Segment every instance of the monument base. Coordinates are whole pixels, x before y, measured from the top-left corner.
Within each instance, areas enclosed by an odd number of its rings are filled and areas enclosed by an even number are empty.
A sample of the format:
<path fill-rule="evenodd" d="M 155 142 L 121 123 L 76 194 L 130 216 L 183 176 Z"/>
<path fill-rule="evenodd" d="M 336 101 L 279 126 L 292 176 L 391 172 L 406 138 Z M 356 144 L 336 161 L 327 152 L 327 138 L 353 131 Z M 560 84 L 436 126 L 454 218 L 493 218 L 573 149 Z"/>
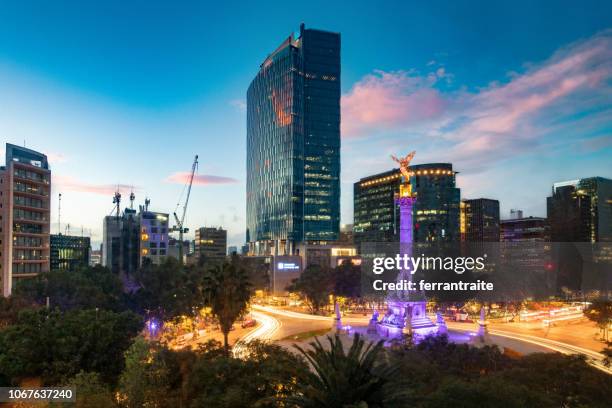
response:
<path fill-rule="evenodd" d="M 391 339 L 399 338 L 403 337 L 405 332 L 410 332 L 414 338 L 418 339 L 430 335 L 434 335 L 438 333 L 438 325 L 431 321 L 426 314 L 426 303 L 422 301 L 407 302 L 401 301 L 389 302 L 389 309 L 381 321 L 376 324 L 376 333 L 381 337 Z"/>

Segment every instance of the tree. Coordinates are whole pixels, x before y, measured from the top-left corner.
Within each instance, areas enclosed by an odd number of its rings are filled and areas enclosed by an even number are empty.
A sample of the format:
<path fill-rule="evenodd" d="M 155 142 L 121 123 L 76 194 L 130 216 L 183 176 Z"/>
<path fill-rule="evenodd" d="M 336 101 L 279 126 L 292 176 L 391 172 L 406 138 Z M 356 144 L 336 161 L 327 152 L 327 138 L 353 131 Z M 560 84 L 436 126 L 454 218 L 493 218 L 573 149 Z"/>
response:
<path fill-rule="evenodd" d="M 120 377 L 119 384 L 120 405 L 130 408 L 149 407 L 174 407 L 180 405 L 182 383 L 186 380 L 183 377 L 182 362 L 194 359 L 194 354 L 189 351 L 176 352 L 168 349 L 155 342 L 148 342 L 139 336 L 125 354 L 125 368 Z"/>
<path fill-rule="evenodd" d="M 396 397 L 395 390 L 386 388 L 398 367 L 387 363 L 384 358 L 383 341 L 366 344 L 359 334 L 355 334 L 351 348 L 346 352 L 339 336 L 332 337 L 327 336 L 329 350 L 317 339 L 310 343 L 311 349 L 306 350 L 296 345 L 297 349 L 310 365 L 313 370 L 303 371 L 297 380 L 297 391 L 294 396 L 289 398 L 288 402 L 303 408 L 316 407 L 380 407 Z"/>
<path fill-rule="evenodd" d="M 340 296 L 354 299 L 361 296 L 361 267 L 354 265 L 349 261 L 345 260 L 333 270 L 333 291 L 335 296 Z"/>
<path fill-rule="evenodd" d="M 107 268 L 100 266 L 79 268 L 73 271 L 58 270 L 38 275 L 34 278 L 21 280 L 16 286 L 12 297 L 40 305 L 45 305 L 48 297 L 51 307 L 57 307 L 62 310 L 91 309 L 97 308 L 118 311 L 125 309 L 123 289 L 121 279 Z"/>
<path fill-rule="evenodd" d="M 229 262 L 224 262 L 223 264 L 211 266 L 207 271 L 204 277 L 203 292 L 204 298 L 211 309 L 212 314 L 218 319 L 224 338 L 224 346 L 227 353 L 229 353 L 229 347 L 228 334 L 236 320 L 247 310 L 247 306 L 251 295 L 251 286 L 246 272 L 244 268 L 241 264 L 239 258 L 235 257 Z"/>
<path fill-rule="evenodd" d="M 15 296 L 9 297 L 0 297 L 0 329 L 7 326 L 14 324 L 17 320 L 19 312 L 25 309 L 34 309 L 39 307 L 36 303 L 26 298 Z"/>
<path fill-rule="evenodd" d="M 88 372 L 81 371 L 66 384 L 66 386 L 76 391 L 76 401 L 63 403 L 51 403 L 50 407 L 75 408 L 88 408 L 92 407 L 101 408 L 115 408 L 117 405 L 114 400 L 112 391 L 108 384 L 103 382 L 98 373 Z"/>
<path fill-rule="evenodd" d="M 0 331 L 0 377 L 14 384 L 27 377 L 40 377 L 44 383 L 50 385 L 59 384 L 77 375 L 80 371 L 97 372 L 105 382 L 114 383 L 123 368 L 123 354 L 130 345 L 133 338 L 142 330 L 142 318 L 131 312 L 118 313 L 102 310 L 79 310 L 63 312 L 57 310 L 26 310 L 21 312 L 15 324 Z"/>
<path fill-rule="evenodd" d="M 299 277 L 292 282 L 288 289 L 291 292 L 298 292 L 307 303 L 311 313 L 318 313 L 322 306 L 326 304 L 333 288 L 333 283 L 332 270 L 318 265 L 308 265 Z"/>
<path fill-rule="evenodd" d="M 609 328 L 612 324 L 612 302 L 605 300 L 596 300 L 589 305 L 584 311 L 585 316 L 590 320 L 596 323 L 602 332 L 604 342 L 609 340 L 608 334 Z"/>
<path fill-rule="evenodd" d="M 296 391 L 298 372 L 308 369 L 303 360 L 294 354 L 277 345 L 254 341 L 246 345 L 245 358 L 237 358 L 227 354 L 219 342 L 209 342 L 199 351 L 188 381 L 186 400 L 194 407 L 240 408 L 245 407 L 277 407 L 280 400 Z"/>
<path fill-rule="evenodd" d="M 201 267 L 181 265 L 177 259 L 168 257 L 159 265 L 147 264 L 137 271 L 135 278 L 139 288 L 132 296 L 139 312 L 165 321 L 183 315 L 191 316 L 194 312 L 204 306 L 204 299 L 201 291 L 204 271 Z"/>

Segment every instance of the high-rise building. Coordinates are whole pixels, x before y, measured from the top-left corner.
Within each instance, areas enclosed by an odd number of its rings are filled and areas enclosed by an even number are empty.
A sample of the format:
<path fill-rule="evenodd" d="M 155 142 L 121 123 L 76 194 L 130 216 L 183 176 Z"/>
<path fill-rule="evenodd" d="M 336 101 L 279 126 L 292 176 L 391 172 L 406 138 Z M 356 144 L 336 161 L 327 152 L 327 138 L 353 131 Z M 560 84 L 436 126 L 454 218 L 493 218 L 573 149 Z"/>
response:
<path fill-rule="evenodd" d="M 459 225 L 460 189 L 456 187 L 455 173 L 450 163 L 430 163 L 410 166 L 411 171 L 415 173 L 411 181 L 417 199 L 413 207 L 413 242 L 454 242 L 460 239 Z M 363 178 L 354 184 L 354 223 L 353 228 L 354 240 L 357 247 L 363 242 L 399 242 L 399 212 L 395 203 L 395 196 L 399 191 L 401 173 L 398 168 L 392 170 Z"/>
<path fill-rule="evenodd" d="M 159 265 L 168 254 L 169 231 L 168 226 L 168 214 L 146 210 L 141 207 L 139 212 L 131 208 L 125 208 L 121 216 L 113 215 L 105 217 L 103 228 L 102 264 L 116 273 L 132 276 L 144 263 L 148 262 Z"/>
<path fill-rule="evenodd" d="M 160 264 L 164 258 L 168 255 L 169 232 L 168 225 L 169 214 L 144 210 L 142 207 L 139 214 L 140 232 L 140 265 L 142 266 L 146 261 L 154 264 Z"/>
<path fill-rule="evenodd" d="M 9 296 L 16 280 L 34 276 L 40 273 L 49 271 L 50 265 L 50 205 L 51 173 L 46 155 L 27 148 L 6 143 L 6 165 L 0 168 L 0 271 L 2 295 Z"/>
<path fill-rule="evenodd" d="M 612 242 L 612 180 L 601 177 L 593 177 L 553 184 L 552 195 L 547 200 L 547 217 L 550 224 L 551 241 L 556 242 Z"/>
<path fill-rule="evenodd" d="M 340 201 L 340 34 L 307 28 L 301 25 L 299 37 L 290 36 L 273 52 L 263 62 L 257 75 L 250 85 L 247 94 L 247 240 L 252 254 L 264 255 L 296 254 L 298 242 L 321 243 L 337 240 L 339 235 Z"/>
<path fill-rule="evenodd" d="M 552 250 L 552 265 L 556 272 L 556 285 L 558 290 L 568 289 L 572 291 L 582 291 L 589 280 L 589 271 L 592 265 L 589 254 L 593 251 L 592 255 L 594 263 L 609 267 L 609 260 L 606 260 L 605 248 L 600 246 L 592 246 L 591 243 L 612 242 L 612 180 L 601 177 L 593 177 L 553 184 L 551 196 L 547 198 L 547 216 L 550 227 L 551 240 L 554 244 Z"/>
<path fill-rule="evenodd" d="M 98 250 L 92 250 L 91 252 L 89 265 L 91 266 L 95 266 L 103 264 L 102 263 L 102 250 L 100 249 Z"/>
<path fill-rule="evenodd" d="M 50 237 L 50 270 L 74 270 L 80 267 L 85 267 L 90 264 L 91 246 L 89 237 L 65 235 L 61 234 L 52 234 Z"/>
<path fill-rule="evenodd" d="M 225 259 L 227 252 L 227 231 L 221 228 L 207 227 L 201 227 L 196 230 L 195 235 L 195 252 L 196 256 L 206 262 L 211 261 L 219 261 Z"/>
<path fill-rule="evenodd" d="M 485 198 L 467 199 L 461 201 L 460 206 L 460 229 L 462 241 L 475 242 L 500 242 L 500 218 L 499 201 Z"/>

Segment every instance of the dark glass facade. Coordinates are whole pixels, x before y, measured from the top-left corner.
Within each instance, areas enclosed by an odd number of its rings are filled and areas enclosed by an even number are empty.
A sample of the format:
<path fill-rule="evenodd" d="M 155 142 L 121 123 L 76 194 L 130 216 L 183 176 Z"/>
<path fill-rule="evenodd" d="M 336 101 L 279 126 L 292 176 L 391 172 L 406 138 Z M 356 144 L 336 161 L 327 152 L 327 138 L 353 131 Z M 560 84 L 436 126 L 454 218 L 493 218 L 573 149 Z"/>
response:
<path fill-rule="evenodd" d="M 520 218 L 504 220 L 500 221 L 500 238 L 502 242 L 543 242 L 550 241 L 550 232 L 547 220 L 545 218 L 537 217 L 528 217 L 524 218 Z"/>
<path fill-rule="evenodd" d="M 50 236 L 51 256 L 50 262 L 51 266 L 51 270 L 74 270 L 79 267 L 84 267 L 89 266 L 91 246 L 89 237 L 72 236 L 59 234 L 54 234 Z"/>
<path fill-rule="evenodd" d="M 415 242 L 454 242 L 460 239 L 459 223 L 460 189 L 456 188 L 455 174 L 450 163 L 432 163 L 411 166 L 411 171 L 415 173 L 411 181 L 417 199 L 413 207 L 413 237 Z M 400 178 L 399 168 L 364 178 L 354 184 L 354 240 L 356 245 L 366 242 L 399 242 L 399 212 L 395 203 L 395 194 L 399 192 Z"/>
<path fill-rule="evenodd" d="M 552 242 L 612 242 L 612 180 L 601 177 L 592 177 L 568 182 L 556 183 L 553 187 L 551 196 L 547 198 L 547 217 L 550 224 L 551 238 Z"/>
<path fill-rule="evenodd" d="M 460 206 L 460 229 L 462 241 L 475 242 L 500 242 L 500 218 L 499 201 L 491 199 L 481 198 L 479 199 L 470 199 L 462 200 Z"/>
<path fill-rule="evenodd" d="M 338 239 L 340 210 L 340 34 L 306 28 L 302 24 L 299 37 L 290 36 L 265 60 L 247 92 L 247 238 L 252 254 L 291 254 L 296 252 L 296 244 L 303 242 L 333 241 Z"/>

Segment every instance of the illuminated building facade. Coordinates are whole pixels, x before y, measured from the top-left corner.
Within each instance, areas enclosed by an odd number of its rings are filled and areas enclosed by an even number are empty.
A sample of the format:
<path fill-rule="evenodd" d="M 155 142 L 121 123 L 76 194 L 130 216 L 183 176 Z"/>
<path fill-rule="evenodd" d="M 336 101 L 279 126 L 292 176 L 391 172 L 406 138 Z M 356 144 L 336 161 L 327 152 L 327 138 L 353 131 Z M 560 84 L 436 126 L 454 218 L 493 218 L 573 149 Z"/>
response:
<path fill-rule="evenodd" d="M 35 276 L 39 273 L 48 272 L 50 267 L 50 207 L 51 173 L 46 155 L 33 150 L 7 143 L 5 156 L 6 165 L 0 168 L 0 262 L 1 292 L 3 296 L 9 296 L 16 280 Z"/>
<path fill-rule="evenodd" d="M 250 253 L 256 255 L 280 255 L 297 253 L 297 244 L 304 242 L 330 242 L 338 239 L 340 211 L 340 34 L 306 28 L 302 24 L 298 39 L 291 35 L 264 61 L 257 75 L 250 85 L 247 94 L 247 239 Z"/>
<path fill-rule="evenodd" d="M 485 198 L 471 199 L 462 200 L 460 204 L 460 226 L 461 240 L 471 242 L 500 242 L 500 218 L 499 201 Z"/>
<path fill-rule="evenodd" d="M 90 265 L 91 246 L 89 237 L 74 236 L 59 234 L 52 234 L 50 237 L 50 270 L 67 270 L 72 271 L 78 268 Z"/>
<path fill-rule="evenodd" d="M 142 266 L 144 262 L 149 262 L 153 264 L 160 264 L 165 257 L 168 256 L 168 247 L 169 239 L 168 222 L 169 214 L 149 211 L 140 211 L 139 216 L 140 240 L 140 256 L 139 265 Z"/>
<path fill-rule="evenodd" d="M 552 250 L 553 267 L 556 271 L 557 281 L 556 285 L 559 292 L 565 288 L 574 291 L 583 290 L 583 279 L 588 270 L 588 263 L 582 260 L 586 250 L 595 250 L 596 263 L 602 262 L 609 268 L 609 261 L 605 260 L 605 251 L 601 251 L 601 246 L 586 246 L 582 243 L 612 242 L 612 180 L 601 177 L 593 177 L 553 184 L 551 196 L 547 198 L 547 216 L 550 227 L 551 240 L 555 243 Z"/>
<path fill-rule="evenodd" d="M 198 258 L 204 261 L 221 261 L 225 259 L 227 252 L 227 231 L 221 228 L 207 227 L 201 227 L 195 231 L 195 253 Z"/>
<path fill-rule="evenodd" d="M 146 263 L 160 264 L 164 257 L 168 256 L 167 250 L 169 237 L 168 224 L 168 214 L 149 211 L 141 208 L 140 213 L 131 208 L 125 208 L 121 216 L 113 215 L 104 217 L 103 231 L 102 264 L 116 273 L 126 277 L 133 277 L 136 270 Z"/>
<path fill-rule="evenodd" d="M 459 222 L 460 200 L 460 189 L 456 187 L 455 173 L 450 163 L 434 163 L 410 166 L 412 171 L 411 184 L 417 200 L 412 208 L 413 214 L 413 242 L 451 242 L 460 240 Z M 400 185 L 400 169 L 396 169 L 360 179 L 354 186 L 354 224 L 353 228 L 354 240 L 357 247 L 363 242 L 399 242 L 399 210 L 394 200 Z"/>
<path fill-rule="evenodd" d="M 553 184 L 552 196 L 547 198 L 547 217 L 550 225 L 551 241 L 556 242 L 612 242 L 612 180 L 601 177 L 593 177 Z"/>

